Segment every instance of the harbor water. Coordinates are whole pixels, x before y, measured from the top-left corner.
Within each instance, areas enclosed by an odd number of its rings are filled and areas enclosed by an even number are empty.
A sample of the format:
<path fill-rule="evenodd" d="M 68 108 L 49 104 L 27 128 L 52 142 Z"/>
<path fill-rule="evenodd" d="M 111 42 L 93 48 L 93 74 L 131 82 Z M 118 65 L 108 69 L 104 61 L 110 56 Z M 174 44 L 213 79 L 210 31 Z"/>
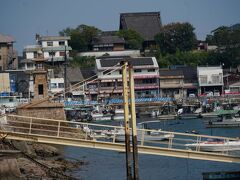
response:
<path fill-rule="evenodd" d="M 141 180 L 186 180 L 202 180 L 202 172 L 227 171 L 240 171 L 240 164 L 234 163 L 226 163 L 198 160 L 161 156 L 139 154 L 139 171 Z M 126 179 L 125 158 L 125 154 L 123 153 L 112 151 L 85 148 L 69 147 L 64 148 L 65 157 L 77 159 L 87 162 L 87 164 L 71 173 L 76 178 L 88 180 L 122 180 Z M 159 122 L 149 122 L 147 126 L 152 129 L 159 129 L 178 132 L 190 132 L 193 130 L 200 134 L 233 137 L 240 137 L 240 128 L 206 128 L 202 119 L 185 119 L 181 120 L 166 120 Z M 148 121 L 154 121 L 158 119 L 146 118 L 140 118 L 137 122 Z M 118 125 L 115 121 L 113 124 Z"/>

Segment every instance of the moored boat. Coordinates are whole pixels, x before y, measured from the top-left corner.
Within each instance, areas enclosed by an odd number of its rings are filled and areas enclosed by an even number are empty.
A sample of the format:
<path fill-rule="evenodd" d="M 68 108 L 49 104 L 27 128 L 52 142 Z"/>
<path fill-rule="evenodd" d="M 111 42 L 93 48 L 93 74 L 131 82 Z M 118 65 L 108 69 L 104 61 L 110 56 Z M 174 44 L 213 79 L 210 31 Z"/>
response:
<path fill-rule="evenodd" d="M 209 140 L 198 143 L 187 144 L 184 146 L 188 149 L 190 149 L 194 150 L 199 149 L 201 151 L 215 152 L 230 151 L 235 151 L 240 150 L 240 140 L 234 141 L 225 141 L 222 139 L 207 139 Z"/>

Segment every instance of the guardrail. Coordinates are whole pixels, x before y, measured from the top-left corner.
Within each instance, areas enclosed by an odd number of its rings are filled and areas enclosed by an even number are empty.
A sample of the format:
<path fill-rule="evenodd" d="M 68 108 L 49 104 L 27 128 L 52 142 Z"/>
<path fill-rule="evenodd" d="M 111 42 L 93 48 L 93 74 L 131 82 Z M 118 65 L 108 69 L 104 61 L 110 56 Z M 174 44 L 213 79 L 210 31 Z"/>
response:
<path fill-rule="evenodd" d="M 107 149 L 111 149 L 111 145 L 119 145 L 124 143 L 125 137 L 124 127 L 120 126 L 114 126 L 79 122 L 75 122 L 31 117 L 12 115 L 8 115 L 1 117 L 0 122 L 1 127 L 0 134 L 11 134 L 28 136 L 45 137 L 49 139 L 54 138 L 65 138 L 74 140 L 83 140 L 95 143 L 108 143 Z M 137 134 L 139 147 L 142 148 L 143 154 L 147 147 L 150 152 L 154 150 L 152 154 L 156 153 L 159 148 L 164 151 L 169 150 L 181 152 L 196 153 L 204 153 L 204 155 L 218 155 L 219 158 L 233 155 L 231 150 L 233 148 L 230 142 L 240 142 L 238 138 L 232 138 L 216 136 L 182 133 L 157 130 L 141 129 L 137 129 Z M 203 143 L 210 145 L 219 145 L 212 149 L 206 148 Z M 219 141 L 208 141 L 208 139 L 216 139 Z M 234 160 L 240 162 L 240 155 L 238 158 Z M 65 144 L 63 140 L 61 144 Z M 210 151 L 212 152 L 205 152 Z"/>

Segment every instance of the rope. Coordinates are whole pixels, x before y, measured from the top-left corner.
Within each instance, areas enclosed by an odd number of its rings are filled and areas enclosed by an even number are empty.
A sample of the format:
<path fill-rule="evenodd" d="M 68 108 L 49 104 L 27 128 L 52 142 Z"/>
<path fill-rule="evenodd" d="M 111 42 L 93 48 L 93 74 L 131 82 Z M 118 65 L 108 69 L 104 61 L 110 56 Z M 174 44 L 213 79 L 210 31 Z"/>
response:
<path fill-rule="evenodd" d="M 63 94 L 65 94 L 71 92 L 73 90 L 75 90 L 79 88 L 80 87 L 78 85 L 81 84 L 83 84 L 80 86 L 84 86 L 84 84 L 82 83 L 87 82 L 87 84 L 88 84 L 95 81 L 96 80 L 100 79 L 98 78 L 96 78 L 90 81 L 88 81 L 96 76 L 98 75 L 94 75 L 88 78 L 73 85 L 74 86 L 71 86 L 76 88 L 71 88 L 71 91 L 69 86 L 69 88 L 66 88 L 70 90 L 66 91 L 64 89 L 63 91 L 56 93 L 53 94 L 54 97 L 48 99 L 51 100 L 56 99 L 58 97 Z M 117 64 L 111 67 L 110 67 L 103 71 L 103 73 L 107 71 L 108 71 L 109 71 L 108 73 L 104 74 L 107 75 L 117 70 L 123 66 L 121 66 L 118 68 L 111 70 L 110 72 L 109 70 L 118 66 L 119 66 L 120 63 L 117 63 Z M 46 100 L 49 98 L 47 97 L 48 98 L 43 98 Z M 77 86 L 78 86 L 77 88 L 76 86 Z"/>

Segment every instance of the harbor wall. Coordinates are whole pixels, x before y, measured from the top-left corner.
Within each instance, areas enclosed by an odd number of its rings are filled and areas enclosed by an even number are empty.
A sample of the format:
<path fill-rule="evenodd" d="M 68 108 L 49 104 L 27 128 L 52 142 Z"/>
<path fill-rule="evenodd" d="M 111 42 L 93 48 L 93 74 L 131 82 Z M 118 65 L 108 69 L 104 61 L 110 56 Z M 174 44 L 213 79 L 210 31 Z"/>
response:
<path fill-rule="evenodd" d="M 17 107 L 17 115 L 24 116 L 34 117 L 41 118 L 53 119 L 62 120 L 66 120 L 65 111 L 64 112 L 64 107 L 63 103 L 62 103 L 44 102 L 43 103 L 28 107 L 27 108 L 24 106 Z"/>

